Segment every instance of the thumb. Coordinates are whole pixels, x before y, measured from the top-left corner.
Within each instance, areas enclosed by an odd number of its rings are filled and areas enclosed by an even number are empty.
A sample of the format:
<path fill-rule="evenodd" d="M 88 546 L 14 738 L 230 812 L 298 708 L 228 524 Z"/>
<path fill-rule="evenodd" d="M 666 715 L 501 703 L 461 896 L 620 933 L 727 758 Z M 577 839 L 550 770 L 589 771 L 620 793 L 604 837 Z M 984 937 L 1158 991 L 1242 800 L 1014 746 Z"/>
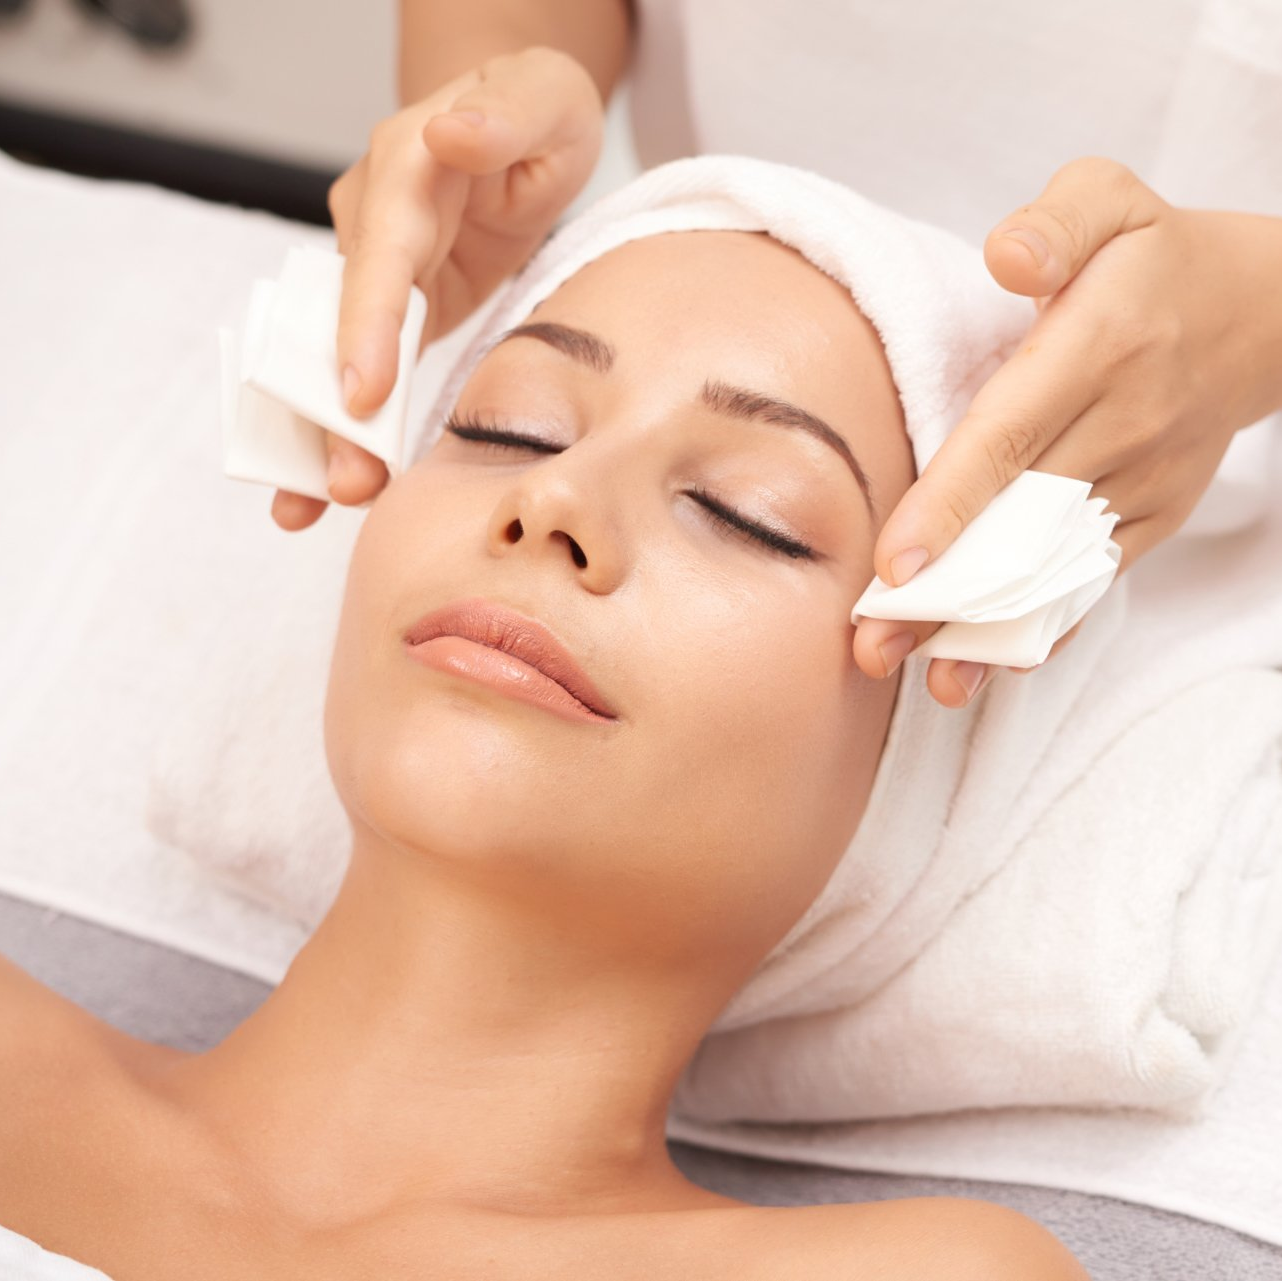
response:
<path fill-rule="evenodd" d="M 1053 294 L 1077 275 L 1097 250 L 1117 235 L 1151 225 L 1168 205 L 1125 165 L 1104 157 L 1090 156 L 1073 160 L 1058 170 L 1037 199 L 1000 221 L 983 244 L 985 262 L 997 283 L 1011 292 L 1037 298 Z"/>

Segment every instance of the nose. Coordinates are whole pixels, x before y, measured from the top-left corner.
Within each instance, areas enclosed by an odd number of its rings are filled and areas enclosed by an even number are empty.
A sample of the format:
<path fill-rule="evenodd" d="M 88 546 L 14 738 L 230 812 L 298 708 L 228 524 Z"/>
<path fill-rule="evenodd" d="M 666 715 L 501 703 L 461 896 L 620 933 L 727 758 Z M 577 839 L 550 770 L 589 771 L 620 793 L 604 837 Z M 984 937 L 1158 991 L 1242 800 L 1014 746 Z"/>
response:
<path fill-rule="evenodd" d="M 616 504 L 610 500 L 608 482 L 598 474 L 574 467 L 562 454 L 545 458 L 524 470 L 502 494 L 490 518 L 486 537 L 491 554 L 502 556 L 517 554 L 555 560 L 570 568 L 584 588 L 598 595 L 616 590 L 626 575 L 627 562 Z"/>

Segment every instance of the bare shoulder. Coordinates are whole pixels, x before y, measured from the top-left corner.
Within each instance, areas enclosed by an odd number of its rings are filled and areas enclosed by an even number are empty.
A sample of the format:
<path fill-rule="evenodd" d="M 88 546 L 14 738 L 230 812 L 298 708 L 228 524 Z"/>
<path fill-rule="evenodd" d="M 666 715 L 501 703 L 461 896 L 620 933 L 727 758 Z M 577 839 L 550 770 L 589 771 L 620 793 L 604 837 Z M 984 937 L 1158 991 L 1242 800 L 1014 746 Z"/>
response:
<path fill-rule="evenodd" d="M 12 961 L 0 955 L 0 1068 L 5 1068 L 29 1056 L 34 1048 L 55 1042 L 60 1043 L 78 1021 L 76 1011 L 77 1007 L 41 983 Z"/>
<path fill-rule="evenodd" d="M 173 1053 L 126 1036 L 51 989 L 6 958 L 0 957 L 0 1095 L 7 1103 L 0 1111 L 0 1173 L 13 1173 L 33 1147 L 52 1151 L 53 1128 L 73 1129 L 80 1114 L 91 1111 L 102 1103 L 104 1090 L 120 1093 L 130 1080 L 135 1066 L 149 1056 Z"/>
<path fill-rule="evenodd" d="M 1067 1247 L 1045 1227 L 1013 1209 L 977 1199 L 939 1196 L 905 1198 L 873 1202 L 793 1207 L 765 1211 L 780 1216 L 773 1221 L 758 1219 L 758 1229 L 766 1235 L 760 1277 L 805 1275 L 818 1281 L 936 1281 L 1090 1281 L 1089 1274 Z"/>
<path fill-rule="evenodd" d="M 14 1071 L 39 1064 L 43 1070 L 60 1061 L 81 1068 L 89 1057 L 130 1057 L 131 1047 L 145 1044 L 123 1034 L 47 986 L 8 959 L 0 955 L 0 1071 L 12 1078 Z"/>

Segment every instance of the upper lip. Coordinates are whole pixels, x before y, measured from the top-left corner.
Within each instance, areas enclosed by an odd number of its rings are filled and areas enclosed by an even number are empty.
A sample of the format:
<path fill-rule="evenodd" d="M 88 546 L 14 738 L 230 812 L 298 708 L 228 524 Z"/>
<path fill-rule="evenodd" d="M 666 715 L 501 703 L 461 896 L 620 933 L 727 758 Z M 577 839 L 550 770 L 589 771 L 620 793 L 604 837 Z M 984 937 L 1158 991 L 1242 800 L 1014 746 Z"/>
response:
<path fill-rule="evenodd" d="M 487 600 L 475 598 L 454 602 L 425 614 L 407 630 L 403 637 L 405 644 L 414 645 L 442 635 L 455 635 L 508 653 L 530 665 L 560 685 L 585 706 L 603 717 L 614 718 L 615 714 L 569 651 L 545 625 L 530 617 Z"/>

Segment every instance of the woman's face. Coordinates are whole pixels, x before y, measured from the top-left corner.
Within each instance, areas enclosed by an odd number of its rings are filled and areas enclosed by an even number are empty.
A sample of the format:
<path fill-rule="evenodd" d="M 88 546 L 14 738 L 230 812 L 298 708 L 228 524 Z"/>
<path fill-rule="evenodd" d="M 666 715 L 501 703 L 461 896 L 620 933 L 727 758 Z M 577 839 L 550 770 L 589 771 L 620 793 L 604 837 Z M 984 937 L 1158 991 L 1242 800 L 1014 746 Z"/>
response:
<path fill-rule="evenodd" d="M 698 232 L 654 236 L 622 246 L 583 268 L 527 318 L 540 328 L 504 340 L 482 360 L 461 394 L 451 429 L 373 503 L 354 549 L 326 704 L 326 743 L 332 775 L 356 828 L 521 902 L 608 947 L 681 963 L 696 954 L 735 950 L 749 969 L 788 929 L 822 888 L 856 828 L 871 786 L 898 683 L 866 679 L 852 660 L 850 609 L 870 579 L 875 532 L 913 479 L 912 454 L 879 338 L 845 291 L 795 252 L 760 233 Z M 403 636 L 420 617 L 451 602 L 482 598 L 541 621 L 562 641 L 616 715 L 573 720 L 456 672 L 414 661 Z M 534 444 L 474 439 L 497 430 Z M 871 512 L 855 472 L 871 486 Z"/>

